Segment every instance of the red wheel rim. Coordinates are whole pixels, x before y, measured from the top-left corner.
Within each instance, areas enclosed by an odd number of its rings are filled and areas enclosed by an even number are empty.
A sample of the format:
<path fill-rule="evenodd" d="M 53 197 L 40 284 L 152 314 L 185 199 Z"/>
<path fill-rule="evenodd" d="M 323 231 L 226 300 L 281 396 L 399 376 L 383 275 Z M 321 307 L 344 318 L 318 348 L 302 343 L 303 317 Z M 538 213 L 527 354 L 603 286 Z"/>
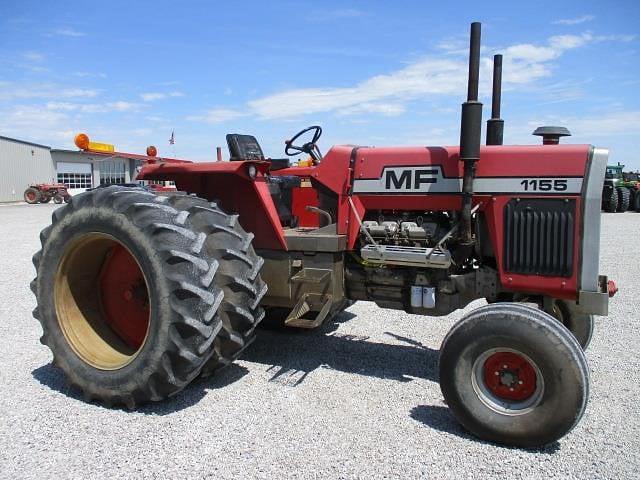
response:
<path fill-rule="evenodd" d="M 149 300 L 146 282 L 143 274 L 137 262 L 128 250 L 120 244 L 116 244 L 109 253 L 103 265 L 100 275 L 100 299 L 106 322 L 122 339 L 129 346 L 137 350 L 142 345 L 147 334 L 149 323 Z"/>
<path fill-rule="evenodd" d="M 36 197 L 36 194 L 34 192 L 30 191 L 26 193 L 26 196 L 29 201 L 35 201 Z"/>
<path fill-rule="evenodd" d="M 486 359 L 484 363 L 483 370 L 484 382 L 489 391 L 498 398 L 510 401 L 521 402 L 531 398 L 536 391 L 537 384 L 536 379 L 536 371 L 526 358 L 514 352 L 508 351 L 501 351 L 493 354 Z"/>

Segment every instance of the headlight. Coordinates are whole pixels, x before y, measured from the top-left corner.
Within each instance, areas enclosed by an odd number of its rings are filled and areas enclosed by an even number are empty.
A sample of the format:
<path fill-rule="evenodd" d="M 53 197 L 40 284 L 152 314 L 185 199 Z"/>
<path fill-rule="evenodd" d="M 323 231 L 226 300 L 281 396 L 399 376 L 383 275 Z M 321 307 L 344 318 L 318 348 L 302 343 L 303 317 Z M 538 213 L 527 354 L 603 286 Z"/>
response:
<path fill-rule="evenodd" d="M 248 166 L 248 174 L 251 179 L 255 179 L 257 173 L 256 166 L 252 164 Z"/>

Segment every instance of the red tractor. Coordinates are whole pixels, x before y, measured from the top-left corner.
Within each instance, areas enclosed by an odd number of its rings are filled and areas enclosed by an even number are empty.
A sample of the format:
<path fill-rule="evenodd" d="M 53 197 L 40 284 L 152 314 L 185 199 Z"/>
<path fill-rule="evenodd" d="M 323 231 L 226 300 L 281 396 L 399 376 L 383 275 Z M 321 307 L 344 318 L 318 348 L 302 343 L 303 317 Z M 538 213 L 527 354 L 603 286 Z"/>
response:
<path fill-rule="evenodd" d="M 24 201 L 30 204 L 43 203 L 48 203 L 53 199 L 54 203 L 59 204 L 64 202 L 69 203 L 71 199 L 71 196 L 68 192 L 67 186 L 63 184 L 30 184 L 28 188 L 24 191 Z"/>
<path fill-rule="evenodd" d="M 303 130 L 285 143 L 287 155 L 309 154 L 311 166 L 290 166 L 287 160 L 266 159 L 255 137 L 228 134 L 231 161 L 204 163 L 175 162 L 153 157 L 142 167 L 138 180 L 174 181 L 179 192 L 161 195 L 138 188 L 111 186 L 76 195 L 68 206 L 53 212 L 53 224 L 42 231 L 42 250 L 33 257 L 38 275 L 31 285 L 38 300 L 34 315 L 44 327 L 41 341 L 53 351 L 53 361 L 87 400 L 130 407 L 171 397 L 198 376 L 212 374 L 235 360 L 254 339 L 256 326 L 264 319 L 297 328 L 315 328 L 357 300 L 373 301 L 381 307 L 430 316 L 445 316 L 479 298 L 489 302 L 462 318 L 445 337 L 440 351 L 439 376 L 443 398 L 461 424 L 480 438 L 529 448 L 551 443 L 569 432 L 583 416 L 588 399 L 589 374 L 584 351 L 592 336 L 594 315 L 606 315 L 615 284 L 599 274 L 600 202 L 608 151 L 588 145 L 559 145 L 553 134 L 546 134 L 543 146 L 503 146 L 500 110 L 501 56 L 495 56 L 493 114 L 488 123 L 487 146 L 481 147 L 482 104 L 478 102 L 480 23 L 471 28 L 468 101 L 463 104 L 460 147 L 388 147 L 334 146 L 323 157 L 318 146 L 322 130 L 317 125 Z"/>

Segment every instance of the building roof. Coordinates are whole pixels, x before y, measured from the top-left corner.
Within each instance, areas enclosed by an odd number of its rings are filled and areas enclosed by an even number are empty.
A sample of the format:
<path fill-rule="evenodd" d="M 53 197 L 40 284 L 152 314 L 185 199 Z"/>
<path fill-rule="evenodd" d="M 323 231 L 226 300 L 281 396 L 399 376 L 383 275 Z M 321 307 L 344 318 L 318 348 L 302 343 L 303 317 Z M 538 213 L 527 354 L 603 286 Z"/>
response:
<path fill-rule="evenodd" d="M 51 147 L 49 146 L 44 145 L 26 141 L 8 137 L 2 136 L 0 134 L 0 140 L 5 140 L 27 145 L 43 148 L 51 150 Z"/>
<path fill-rule="evenodd" d="M 51 151 L 54 152 L 66 153 L 77 154 L 89 154 L 93 152 L 89 152 L 81 150 L 70 150 L 66 149 L 52 148 Z"/>

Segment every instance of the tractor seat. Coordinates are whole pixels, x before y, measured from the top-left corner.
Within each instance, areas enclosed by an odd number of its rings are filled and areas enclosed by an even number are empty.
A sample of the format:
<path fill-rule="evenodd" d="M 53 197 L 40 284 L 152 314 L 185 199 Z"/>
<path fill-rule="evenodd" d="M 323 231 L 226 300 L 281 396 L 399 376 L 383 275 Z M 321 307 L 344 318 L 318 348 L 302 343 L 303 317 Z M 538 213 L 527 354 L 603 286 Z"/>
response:
<path fill-rule="evenodd" d="M 233 134 L 226 134 L 226 139 L 230 155 L 230 161 L 260 160 L 271 162 L 270 170 L 277 170 L 289 167 L 289 159 L 275 159 L 265 158 L 262 150 L 257 140 L 253 135 Z"/>

